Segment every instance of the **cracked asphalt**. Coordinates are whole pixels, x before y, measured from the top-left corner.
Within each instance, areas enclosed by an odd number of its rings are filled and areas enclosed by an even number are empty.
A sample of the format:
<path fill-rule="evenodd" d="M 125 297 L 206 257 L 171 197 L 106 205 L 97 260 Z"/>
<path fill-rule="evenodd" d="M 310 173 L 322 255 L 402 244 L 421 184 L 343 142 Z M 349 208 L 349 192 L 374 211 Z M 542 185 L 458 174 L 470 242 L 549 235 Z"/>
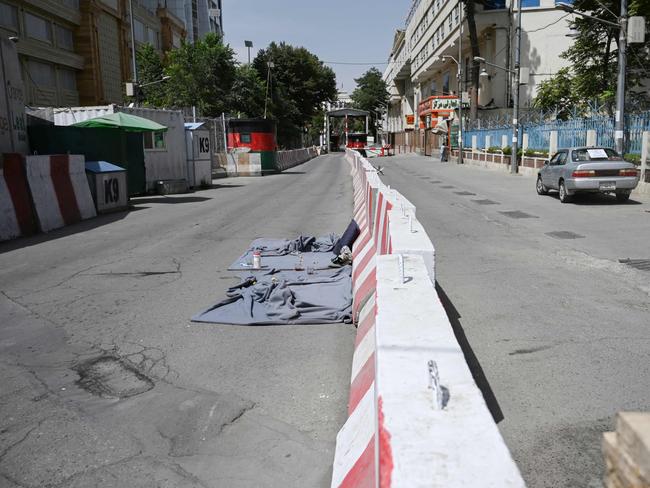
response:
<path fill-rule="evenodd" d="M 247 327 L 190 323 L 190 316 L 221 299 L 226 289 L 239 281 L 227 268 L 256 237 L 282 237 L 343 231 L 352 214 L 352 189 L 348 166 L 339 154 L 318 158 L 277 176 L 217 180 L 214 188 L 187 195 L 152 196 L 133 199 L 133 211 L 104 216 L 47 234 L 0 244 L 0 488 L 30 487 L 70 488 L 75 487 L 329 487 L 336 434 L 345 420 L 355 329 L 350 325 Z M 123 398 L 94 394 L 80 386 L 78 372 L 90 363 L 109 384 L 137 394 Z M 154 382 L 153 388 L 142 387 L 132 369 Z"/>
<path fill-rule="evenodd" d="M 470 346 L 464 350 L 501 430 L 529 488 L 601 488 L 605 463 L 600 449 L 602 433 L 612 429 L 617 411 L 650 411 L 650 271 L 642 271 L 618 262 L 622 259 L 650 259 L 650 197 L 633 194 L 629 203 L 619 206 L 612 197 L 584 197 L 571 204 L 561 204 L 556 195 L 538 196 L 535 191 L 535 179 L 468 165 L 443 164 L 434 158 L 404 156 L 372 160 L 384 167 L 382 180 L 405 195 L 417 208 L 417 215 L 436 247 L 436 275 L 439 292 L 461 343 Z"/>

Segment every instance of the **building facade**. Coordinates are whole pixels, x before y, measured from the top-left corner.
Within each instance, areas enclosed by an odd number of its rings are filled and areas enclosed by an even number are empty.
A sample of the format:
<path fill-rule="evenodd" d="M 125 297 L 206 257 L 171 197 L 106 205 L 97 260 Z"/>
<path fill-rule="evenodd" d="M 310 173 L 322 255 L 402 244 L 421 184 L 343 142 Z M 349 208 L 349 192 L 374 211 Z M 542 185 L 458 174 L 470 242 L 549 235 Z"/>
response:
<path fill-rule="evenodd" d="M 136 49 L 146 43 L 151 44 L 160 54 L 180 46 L 183 39 L 193 42 L 210 32 L 223 33 L 221 0 L 0 0 L 0 35 L 16 39 L 24 83 L 26 104 L 32 106 L 65 106 L 118 104 L 124 102 L 124 83 L 134 79 L 132 54 L 132 42 Z"/>
<path fill-rule="evenodd" d="M 432 128 L 422 115 L 421 103 L 432 97 L 456 96 L 469 103 L 470 77 L 472 58 L 468 25 L 461 2 L 445 0 L 414 0 L 406 18 L 405 27 L 396 32 L 384 77 L 389 89 L 390 101 L 383 129 L 392 135 L 393 143 L 412 145 L 419 149 L 425 143 L 421 133 Z M 480 56 L 504 69 L 484 65 L 485 73 L 480 78 L 478 93 L 479 118 L 506 112 L 513 103 L 512 70 L 514 63 L 515 28 L 517 19 L 516 2 L 512 0 L 491 0 L 482 5 L 476 4 L 475 20 Z M 572 16 L 555 9 L 555 0 L 522 0 L 522 14 L 521 66 L 529 72 L 528 83 L 520 87 L 520 107 L 529 107 L 541 82 L 547 79 L 568 63 L 559 56 L 571 43 L 569 24 Z M 460 79 L 458 66 L 457 61 L 461 64 Z M 410 137 L 410 142 L 402 142 Z"/>

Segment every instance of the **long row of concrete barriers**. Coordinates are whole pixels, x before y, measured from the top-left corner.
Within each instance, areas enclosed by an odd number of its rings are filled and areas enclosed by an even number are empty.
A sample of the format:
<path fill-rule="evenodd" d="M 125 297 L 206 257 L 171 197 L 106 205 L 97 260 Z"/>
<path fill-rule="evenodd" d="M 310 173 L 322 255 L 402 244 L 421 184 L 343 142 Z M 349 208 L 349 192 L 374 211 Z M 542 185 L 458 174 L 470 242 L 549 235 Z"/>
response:
<path fill-rule="evenodd" d="M 354 184 L 354 216 L 361 229 L 354 251 L 353 275 L 354 315 L 358 327 L 352 366 L 348 419 L 338 434 L 331 487 L 468 487 L 495 488 L 524 487 L 524 482 L 476 385 L 435 288 L 435 248 L 416 216 L 416 208 L 404 197 L 381 182 L 373 166 L 356 152 L 348 151 L 346 157 L 351 164 Z"/>
<path fill-rule="evenodd" d="M 0 154 L 0 241 L 22 236 L 32 235 L 39 230 L 45 232 L 97 216 L 85 172 L 84 156 L 76 155 L 29 156 L 25 157 L 17 154 Z"/>

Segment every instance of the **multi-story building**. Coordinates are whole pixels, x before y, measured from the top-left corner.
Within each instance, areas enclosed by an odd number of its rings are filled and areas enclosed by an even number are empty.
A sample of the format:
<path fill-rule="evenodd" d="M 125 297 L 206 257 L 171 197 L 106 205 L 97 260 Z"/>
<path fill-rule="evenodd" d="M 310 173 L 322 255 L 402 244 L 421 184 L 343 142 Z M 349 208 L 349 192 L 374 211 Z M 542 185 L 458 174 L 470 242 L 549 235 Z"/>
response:
<path fill-rule="evenodd" d="M 384 75 L 391 96 L 385 128 L 397 143 L 408 132 L 421 132 L 431 129 L 418 112 L 421 102 L 433 96 L 462 96 L 464 100 L 468 99 L 472 58 L 468 26 L 462 7 L 462 2 L 446 0 L 413 0 L 404 29 L 397 31 Z M 512 107 L 512 72 L 514 56 L 515 29 L 517 13 L 515 0 L 492 0 L 483 4 L 475 3 L 475 17 L 480 56 L 504 69 L 484 65 L 485 73 L 480 78 L 478 93 L 479 116 Z M 529 69 L 529 82 L 521 87 L 520 106 L 527 107 L 532 102 L 540 82 L 550 77 L 567 63 L 559 56 L 570 45 L 568 15 L 555 9 L 555 0 L 522 0 L 522 18 L 521 66 Z M 410 143 L 422 147 L 424 138 L 417 137 Z M 461 78 L 459 79 L 457 61 L 461 63 Z"/>
<path fill-rule="evenodd" d="M 26 104 L 33 106 L 58 106 L 101 105 L 124 102 L 124 82 L 133 80 L 132 43 L 137 47 L 148 42 L 162 54 L 178 46 L 184 38 L 191 42 L 210 32 L 223 33 L 221 0 L 0 0 L 0 35 L 16 38 L 25 88 Z M 130 15 L 133 11 L 133 25 Z"/>

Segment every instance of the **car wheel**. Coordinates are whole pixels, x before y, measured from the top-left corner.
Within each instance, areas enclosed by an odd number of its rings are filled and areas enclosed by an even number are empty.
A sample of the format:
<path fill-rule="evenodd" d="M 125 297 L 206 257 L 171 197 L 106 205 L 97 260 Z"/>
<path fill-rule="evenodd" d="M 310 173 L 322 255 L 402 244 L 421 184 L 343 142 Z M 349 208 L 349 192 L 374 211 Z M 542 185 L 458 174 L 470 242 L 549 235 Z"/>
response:
<path fill-rule="evenodd" d="M 616 192 L 616 198 L 619 203 L 624 203 L 628 201 L 630 197 L 630 192 Z"/>
<path fill-rule="evenodd" d="M 536 188 L 537 194 L 540 195 L 544 195 L 548 194 L 548 188 L 543 184 L 541 176 L 540 175 L 537 179 Z"/>
<path fill-rule="evenodd" d="M 559 198 L 562 203 L 567 203 L 571 201 L 571 197 L 567 192 L 564 181 L 561 180 L 559 183 Z"/>

